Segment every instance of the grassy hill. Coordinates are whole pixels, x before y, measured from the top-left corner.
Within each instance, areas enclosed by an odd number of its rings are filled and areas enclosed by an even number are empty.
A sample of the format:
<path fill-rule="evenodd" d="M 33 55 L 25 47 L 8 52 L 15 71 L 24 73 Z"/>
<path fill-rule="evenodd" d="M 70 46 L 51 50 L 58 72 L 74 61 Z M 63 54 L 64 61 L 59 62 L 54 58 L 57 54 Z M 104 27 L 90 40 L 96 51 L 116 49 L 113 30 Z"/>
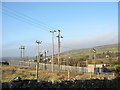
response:
<path fill-rule="evenodd" d="M 85 64 L 87 59 L 88 64 L 89 63 L 94 63 L 94 55 L 93 48 L 96 50 L 96 54 L 95 52 L 96 56 L 95 54 L 96 63 L 100 63 L 113 64 L 118 64 L 120 62 L 118 58 L 118 53 L 119 55 L 118 48 L 118 44 L 109 44 L 111 45 L 107 45 L 97 46 L 91 48 L 87 48 L 72 50 L 61 53 L 61 59 L 65 62 L 71 63 L 69 65 Z M 106 58 L 106 55 L 108 55 L 107 53 L 109 50 L 109 58 Z M 62 64 L 64 64 L 63 62 Z"/>
<path fill-rule="evenodd" d="M 73 57 L 77 57 L 85 55 L 89 55 L 93 54 L 93 53 L 92 49 L 95 48 L 96 50 L 96 54 L 103 53 L 103 52 L 106 53 L 107 51 L 114 52 L 118 52 L 118 44 L 112 44 L 108 45 L 98 46 L 91 48 L 86 48 L 82 49 L 72 50 L 61 53 L 61 56 L 64 57 L 70 57 L 68 56 Z"/>

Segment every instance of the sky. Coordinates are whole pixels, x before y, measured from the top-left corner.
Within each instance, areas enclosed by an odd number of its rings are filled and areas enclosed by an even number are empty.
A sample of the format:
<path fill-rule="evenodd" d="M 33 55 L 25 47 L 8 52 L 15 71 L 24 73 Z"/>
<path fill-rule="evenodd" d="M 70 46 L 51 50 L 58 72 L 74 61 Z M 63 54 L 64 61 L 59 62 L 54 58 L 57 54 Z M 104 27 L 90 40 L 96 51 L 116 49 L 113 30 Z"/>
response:
<path fill-rule="evenodd" d="M 26 47 L 25 51 L 25 55 L 31 57 L 32 57 L 36 55 L 36 45 L 35 41 L 38 40 L 42 41 L 42 45 L 41 43 L 40 48 L 41 53 L 45 50 L 47 49 L 49 51 L 48 55 L 51 55 L 52 44 L 52 34 L 48 31 L 55 30 L 61 30 L 61 36 L 63 36 L 63 39 L 61 39 L 61 52 L 69 50 L 85 48 L 89 48 L 91 47 L 109 44 L 112 44 L 117 43 L 118 37 L 118 3 L 116 2 L 3 2 L 2 5 L 2 51 L 3 57 L 20 57 L 20 52 L 19 48 L 22 44 Z M 57 53 L 57 31 L 55 34 L 55 53 Z"/>
<path fill-rule="evenodd" d="M 119 0 L 0 0 L 3 2 L 119 2 Z"/>

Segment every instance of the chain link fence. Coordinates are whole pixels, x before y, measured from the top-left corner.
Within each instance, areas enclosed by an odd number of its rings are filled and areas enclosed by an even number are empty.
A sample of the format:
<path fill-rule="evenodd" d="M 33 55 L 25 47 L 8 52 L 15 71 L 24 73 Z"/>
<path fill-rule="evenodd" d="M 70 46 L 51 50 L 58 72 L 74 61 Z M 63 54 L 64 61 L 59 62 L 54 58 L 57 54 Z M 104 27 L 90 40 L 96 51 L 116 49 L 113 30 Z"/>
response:
<path fill-rule="evenodd" d="M 56 71 L 63 71 L 67 72 L 69 70 L 71 72 L 76 72 L 81 74 L 85 74 L 83 73 L 87 72 L 87 68 L 85 67 L 78 67 L 72 66 L 60 65 L 60 67 L 59 69 L 59 65 L 53 65 L 53 70 Z M 36 67 L 36 62 L 20 61 L 18 60 L 10 60 L 9 63 L 9 65 L 14 66 L 28 67 Z M 45 70 L 49 70 L 52 71 L 52 64 L 39 63 L 39 69 Z"/>

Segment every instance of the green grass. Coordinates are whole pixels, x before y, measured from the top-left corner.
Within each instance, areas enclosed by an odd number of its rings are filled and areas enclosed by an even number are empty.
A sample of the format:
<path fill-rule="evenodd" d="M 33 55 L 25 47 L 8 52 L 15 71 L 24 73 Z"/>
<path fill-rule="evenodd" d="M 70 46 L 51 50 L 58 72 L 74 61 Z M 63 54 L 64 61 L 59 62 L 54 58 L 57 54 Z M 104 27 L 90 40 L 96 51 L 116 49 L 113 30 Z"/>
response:
<path fill-rule="evenodd" d="M 93 54 L 92 49 L 93 48 L 86 48 L 84 49 L 80 49 L 67 51 L 62 53 L 61 54 L 62 57 L 70 57 L 68 56 L 73 57 L 79 57 L 85 55 L 92 55 Z M 96 54 L 100 54 L 104 52 L 110 51 L 111 52 L 118 52 L 118 44 L 113 44 L 109 45 L 106 45 L 93 47 L 96 49 Z"/>

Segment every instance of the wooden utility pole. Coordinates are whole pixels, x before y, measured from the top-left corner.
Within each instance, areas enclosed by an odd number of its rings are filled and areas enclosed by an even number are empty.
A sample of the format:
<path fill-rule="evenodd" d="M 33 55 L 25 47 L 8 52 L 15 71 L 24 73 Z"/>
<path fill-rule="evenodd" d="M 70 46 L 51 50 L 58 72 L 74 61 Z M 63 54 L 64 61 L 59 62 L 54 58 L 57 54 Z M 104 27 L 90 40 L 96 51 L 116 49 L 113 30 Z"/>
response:
<path fill-rule="evenodd" d="M 20 49 L 21 59 L 22 62 L 22 46 L 18 49 Z"/>
<path fill-rule="evenodd" d="M 96 69 L 96 62 L 95 58 L 96 56 L 94 52 L 94 66 Z"/>
<path fill-rule="evenodd" d="M 21 57 L 20 65 L 21 67 L 22 61 L 22 46 L 18 49 L 20 49 L 20 59 Z"/>
<path fill-rule="evenodd" d="M 58 59 L 59 71 L 60 69 L 60 38 L 64 38 L 61 36 L 60 35 L 60 30 L 58 30 L 58 37 L 57 35 L 58 39 Z"/>
<path fill-rule="evenodd" d="M 45 58 L 46 61 L 46 55 L 48 52 L 48 50 L 44 50 Z M 47 62 L 48 62 L 48 61 L 47 60 Z"/>
<path fill-rule="evenodd" d="M 88 60 L 86 58 L 86 68 L 88 65 Z"/>
<path fill-rule="evenodd" d="M 68 80 L 70 80 L 70 69 L 68 69 Z"/>
<path fill-rule="evenodd" d="M 88 73 L 88 62 L 86 58 L 86 73 Z"/>
<path fill-rule="evenodd" d="M 25 54 L 24 49 L 25 51 L 25 46 L 23 46 L 23 62 L 25 59 Z"/>
<path fill-rule="evenodd" d="M 58 30 L 58 60 L 59 70 L 60 68 L 60 30 Z"/>
<path fill-rule="evenodd" d="M 94 69 L 96 74 L 96 59 L 95 61 L 96 55 L 95 56 L 96 51 L 93 47 L 94 59 Z"/>
<path fill-rule="evenodd" d="M 25 46 L 22 46 L 18 49 L 20 49 L 21 56 L 21 60 L 20 65 L 22 64 L 22 61 L 24 61 L 24 54 Z"/>
<path fill-rule="evenodd" d="M 36 77 L 37 81 L 39 81 L 38 79 L 38 75 L 39 63 L 40 56 L 39 52 L 40 54 L 39 49 L 39 44 L 43 43 L 41 42 L 36 40 L 37 48 L 37 56 L 36 69 Z"/>
<path fill-rule="evenodd" d="M 70 69 L 69 66 L 70 68 L 69 62 L 71 57 L 68 57 L 67 65 L 68 69 L 68 80 L 70 80 Z"/>
<path fill-rule="evenodd" d="M 50 31 L 52 34 L 52 73 L 54 70 L 54 32 L 56 32 L 55 29 L 54 31 Z"/>

